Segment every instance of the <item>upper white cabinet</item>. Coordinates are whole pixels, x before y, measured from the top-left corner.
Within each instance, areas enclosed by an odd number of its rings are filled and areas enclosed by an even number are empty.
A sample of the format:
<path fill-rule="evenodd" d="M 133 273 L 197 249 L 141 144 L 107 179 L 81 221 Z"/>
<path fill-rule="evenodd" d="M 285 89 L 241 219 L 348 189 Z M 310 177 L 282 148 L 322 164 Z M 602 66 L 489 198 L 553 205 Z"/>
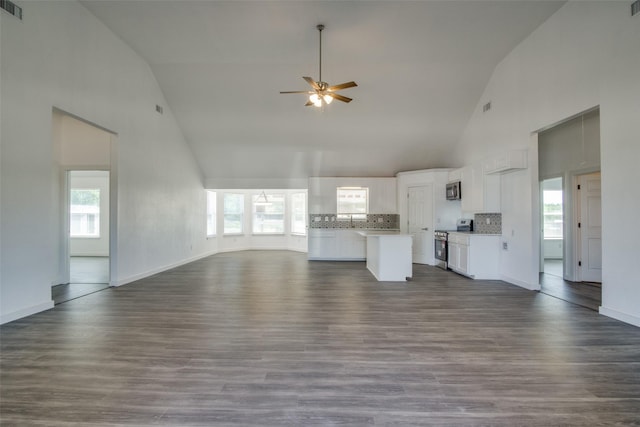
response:
<path fill-rule="evenodd" d="M 325 214 L 337 212 L 337 187 L 361 187 L 369 189 L 368 195 L 369 199 L 369 213 L 378 214 L 397 214 L 397 186 L 395 177 L 372 178 L 368 177 L 309 177 L 308 198 L 308 208 L 309 214 Z"/>
<path fill-rule="evenodd" d="M 506 173 L 527 168 L 527 150 L 523 149 L 519 149 L 517 150 L 509 150 L 495 157 L 485 160 L 483 167 L 485 174 L 497 174 Z"/>
<path fill-rule="evenodd" d="M 448 173 L 448 182 L 461 181 L 462 177 L 463 168 L 457 168 L 459 169 L 450 170 Z"/>
<path fill-rule="evenodd" d="M 461 168 L 461 208 L 462 212 L 471 214 L 475 213 L 490 212 L 500 212 L 501 207 L 500 186 L 500 175 L 484 175 L 484 163 L 475 163 Z"/>

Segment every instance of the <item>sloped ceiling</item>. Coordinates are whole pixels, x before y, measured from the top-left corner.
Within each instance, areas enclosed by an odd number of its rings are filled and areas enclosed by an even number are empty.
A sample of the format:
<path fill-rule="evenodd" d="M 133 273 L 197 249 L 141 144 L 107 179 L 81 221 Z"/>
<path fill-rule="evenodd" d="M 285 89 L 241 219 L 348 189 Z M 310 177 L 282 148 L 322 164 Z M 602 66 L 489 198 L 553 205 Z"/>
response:
<path fill-rule="evenodd" d="M 296 187 L 310 176 L 392 176 L 399 171 L 453 166 L 451 154 L 495 66 L 512 49 L 565 3 L 560 1 L 259 1 L 89 1 L 81 2 L 150 64 L 165 97 L 200 165 L 209 187 L 225 188 L 240 187 Z M 355 100 L 348 105 L 337 101 L 324 108 L 304 107 L 305 95 L 280 95 L 279 90 L 307 90 L 302 75 L 318 79 L 318 23 L 323 23 L 323 80 L 335 84 L 355 79 L 359 86 L 341 92 Z"/>

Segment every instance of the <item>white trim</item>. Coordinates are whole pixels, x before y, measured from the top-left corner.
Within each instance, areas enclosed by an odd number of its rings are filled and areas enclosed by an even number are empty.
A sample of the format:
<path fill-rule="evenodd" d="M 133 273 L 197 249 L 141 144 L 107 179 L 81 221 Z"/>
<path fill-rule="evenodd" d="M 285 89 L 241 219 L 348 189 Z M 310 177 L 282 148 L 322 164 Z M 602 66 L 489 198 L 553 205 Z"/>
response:
<path fill-rule="evenodd" d="M 3 314 L 0 318 L 0 324 L 4 324 L 25 317 L 53 308 L 55 303 L 51 300 L 46 302 L 33 306 L 28 307 L 23 309 L 11 312 L 7 314 Z"/>
<path fill-rule="evenodd" d="M 536 284 L 529 283 L 516 279 L 503 275 L 501 275 L 500 280 L 523 288 L 528 290 L 535 291 L 539 291 L 541 288 L 540 284 L 536 283 Z"/>
<path fill-rule="evenodd" d="M 623 322 L 628 323 L 635 326 L 640 327 L 640 317 L 625 313 L 609 308 L 600 305 L 599 310 L 600 314 Z"/>
<path fill-rule="evenodd" d="M 170 264 L 160 267 L 141 273 L 125 278 L 110 282 L 110 286 L 118 287 L 135 281 L 140 280 L 165 271 L 190 263 L 215 254 L 219 251 L 210 251 L 200 255 L 182 260 L 175 263 Z"/>

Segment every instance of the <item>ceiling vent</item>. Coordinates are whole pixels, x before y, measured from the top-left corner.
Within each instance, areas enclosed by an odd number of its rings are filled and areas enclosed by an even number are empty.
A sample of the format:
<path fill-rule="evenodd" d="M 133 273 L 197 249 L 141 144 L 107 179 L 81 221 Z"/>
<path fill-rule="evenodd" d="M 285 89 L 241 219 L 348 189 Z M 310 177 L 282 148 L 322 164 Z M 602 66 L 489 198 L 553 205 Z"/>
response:
<path fill-rule="evenodd" d="M 8 0 L 0 0 L 0 8 L 5 11 L 14 16 L 22 20 L 23 16 L 22 8 L 18 6 L 12 2 Z"/>
<path fill-rule="evenodd" d="M 631 4 L 631 16 L 633 16 L 639 13 L 640 11 L 640 0 L 637 0 Z"/>
<path fill-rule="evenodd" d="M 160 113 L 158 114 L 163 114 L 163 107 L 159 105 L 156 105 L 156 112 Z"/>
<path fill-rule="evenodd" d="M 491 109 L 491 102 L 486 102 L 488 103 L 484 104 L 482 108 L 483 112 L 484 113 L 485 113 Z"/>

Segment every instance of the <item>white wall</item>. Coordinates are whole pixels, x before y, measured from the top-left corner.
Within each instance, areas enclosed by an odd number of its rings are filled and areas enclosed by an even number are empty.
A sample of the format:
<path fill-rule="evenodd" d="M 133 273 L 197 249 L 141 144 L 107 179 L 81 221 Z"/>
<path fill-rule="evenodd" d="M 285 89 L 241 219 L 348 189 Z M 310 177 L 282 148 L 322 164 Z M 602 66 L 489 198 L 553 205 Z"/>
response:
<path fill-rule="evenodd" d="M 502 253 L 501 272 L 506 280 L 534 290 L 538 284 L 539 234 L 539 199 L 537 149 L 537 136 L 533 133 L 598 106 L 600 110 L 603 225 L 603 300 L 599 312 L 640 326 L 640 288 L 637 284 L 637 243 L 640 239 L 640 228 L 619 226 L 635 222 L 640 203 L 637 187 L 628 183 L 640 182 L 640 156 L 640 129 L 637 125 L 640 109 L 640 51 L 637 47 L 640 39 L 640 17 L 630 17 L 629 2 L 591 2 L 571 1 L 564 6 L 517 47 L 496 67 L 457 148 L 457 162 L 462 165 L 507 148 L 529 148 L 529 169 L 502 176 L 502 195 L 503 231 L 508 236 L 509 250 Z M 481 106 L 490 100 L 493 108 L 484 114 Z"/>
<path fill-rule="evenodd" d="M 105 257 L 109 255 L 109 173 L 105 171 L 71 171 L 69 174 L 69 189 L 98 189 L 100 193 L 99 235 L 100 236 L 87 238 L 81 237 L 71 237 L 69 242 L 70 246 L 69 252 L 70 256 L 94 256 Z"/>
<path fill-rule="evenodd" d="M 315 214 L 333 213 L 337 212 L 337 196 L 336 189 L 339 187 L 365 187 L 369 189 L 369 213 L 374 214 L 397 214 L 397 186 L 395 177 L 309 177 L 308 196 L 308 213 Z"/>
<path fill-rule="evenodd" d="M 41 212 L 60 212 L 58 174 L 52 140 L 52 110 L 54 106 L 118 134 L 112 173 L 117 183 L 117 225 L 116 276 L 112 276 L 112 284 L 122 284 L 211 253 L 213 245 L 205 236 L 205 198 L 201 173 L 147 64 L 80 4 L 75 2 L 24 2 L 24 21 L 0 12 L 2 110 L 1 115 L 1 225 L 0 322 L 6 322 L 52 307 L 50 286 L 58 278 L 60 221 L 56 218 L 42 220 Z M 164 105 L 164 116 L 155 111 L 155 104 Z"/>

